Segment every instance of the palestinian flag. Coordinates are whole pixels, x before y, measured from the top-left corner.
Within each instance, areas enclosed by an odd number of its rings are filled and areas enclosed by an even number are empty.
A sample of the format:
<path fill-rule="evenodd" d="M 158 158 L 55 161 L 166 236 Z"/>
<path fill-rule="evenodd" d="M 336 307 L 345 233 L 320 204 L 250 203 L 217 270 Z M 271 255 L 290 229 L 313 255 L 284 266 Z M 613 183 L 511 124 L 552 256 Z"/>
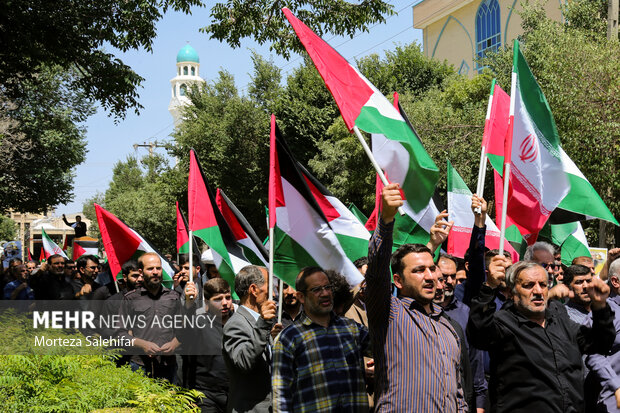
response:
<path fill-rule="evenodd" d="M 389 152 L 393 168 L 390 172 L 393 180 L 400 184 L 409 205 L 414 212 L 419 213 L 427 208 L 436 186 L 439 176 L 439 170 L 423 147 L 420 140 L 399 111 L 392 106 L 382 93 L 330 46 L 293 15 L 289 9 L 283 8 L 284 13 L 289 21 L 336 101 L 346 125 L 351 131 L 355 126 L 371 134 L 379 134 L 383 136 L 383 144 L 373 142 L 373 148 L 382 152 Z M 384 170 L 387 164 L 377 160 Z"/>
<path fill-rule="evenodd" d="M 30 249 L 27 246 L 27 257 L 28 261 L 33 261 L 33 257 L 32 257 Z"/>
<path fill-rule="evenodd" d="M 430 239 L 430 229 L 434 224 L 436 216 L 440 213 L 435 200 L 432 197 L 426 208 L 416 214 L 405 202 L 403 206 L 406 215 L 397 214 L 394 219 L 393 238 L 393 252 L 404 244 L 409 244 L 413 243 L 426 245 Z M 372 213 L 365 226 L 370 231 L 375 231 L 381 209 L 382 201 L 381 194 L 384 185 L 377 175 L 376 184 L 376 199 L 375 208 Z M 388 179 L 390 179 L 389 175 L 385 174 Z"/>
<path fill-rule="evenodd" d="M 42 234 L 42 244 L 43 248 L 41 253 L 44 254 L 45 258 L 46 259 L 53 255 L 57 254 L 62 256 L 67 259 L 68 258 L 63 250 L 53 241 L 51 239 L 47 234 L 43 228 L 41 228 Z"/>
<path fill-rule="evenodd" d="M 474 214 L 471 209 L 471 201 L 472 193 L 463 180 L 449 161 L 447 161 L 447 178 L 448 206 L 449 220 L 454 221 L 454 224 L 448 238 L 447 252 L 458 257 L 463 258 L 470 243 L 471 234 L 475 219 Z M 486 226 L 485 246 L 491 249 L 499 249 L 500 239 L 500 231 L 488 215 L 485 222 Z M 505 250 L 511 254 L 513 262 L 519 261 L 519 255 L 515 250 L 510 243 L 505 243 Z"/>
<path fill-rule="evenodd" d="M 157 253 L 162 263 L 162 282 L 166 287 L 171 288 L 174 271 L 168 261 L 149 243 L 139 234 L 114 215 L 97 204 L 94 204 L 98 223 L 104 247 L 110 267 L 111 272 L 115 280 L 121 273 L 122 264 L 131 259 L 137 260 L 143 254 L 149 252 Z"/>
<path fill-rule="evenodd" d="M 176 245 L 178 254 L 185 254 L 189 253 L 189 236 L 187 228 L 187 222 L 182 212 L 179 208 L 179 204 L 177 201 L 176 204 L 177 228 L 176 230 L 177 238 L 177 243 Z"/>
<path fill-rule="evenodd" d="M 493 82 L 493 86 L 489 101 L 489 106 L 487 112 L 488 117 L 485 121 L 485 125 L 482 144 L 486 155 L 493 168 L 501 174 L 503 173 L 504 153 L 504 145 L 505 138 L 508 132 L 508 123 L 510 107 L 510 96 L 497 84 Z"/>
<path fill-rule="evenodd" d="M 40 255 L 39 260 L 41 263 L 46 261 L 47 256 L 46 258 L 45 250 L 43 246 L 43 244 L 40 251 Z"/>
<path fill-rule="evenodd" d="M 570 267 L 574 258 L 582 256 L 586 256 L 591 257 L 591 254 L 586 237 L 580 222 L 570 222 L 572 223 L 547 225 L 540 231 L 540 237 L 548 240 L 554 244 L 559 245 L 561 250 L 562 263 Z"/>
<path fill-rule="evenodd" d="M 243 250 L 243 255 L 246 261 L 250 262 L 251 264 L 268 267 L 268 252 L 258 237 L 253 229 L 241 213 L 219 187 L 216 192 L 216 203 L 220 211 L 225 219 L 233 234 L 239 247 Z"/>
<path fill-rule="evenodd" d="M 82 237 L 77 239 L 74 239 L 72 248 L 73 250 L 72 258 L 75 262 L 76 260 L 83 255 L 93 255 L 98 256 L 98 240 L 87 237 Z"/>
<path fill-rule="evenodd" d="M 190 152 L 190 166 L 188 184 L 189 229 L 193 231 L 193 235 L 203 240 L 211 249 L 214 261 L 222 278 L 226 280 L 234 292 L 234 277 L 244 267 L 251 264 L 245 257 L 242 249 L 237 243 L 234 234 L 217 206 L 214 193 L 207 183 L 193 148 Z"/>
<path fill-rule="evenodd" d="M 366 240 L 365 247 L 354 259 L 367 255 L 369 234 L 351 213 L 309 174 L 301 168 L 293 156 L 276 125 L 275 116 L 271 116 L 269 201 L 270 225 L 274 227 L 274 254 L 273 273 L 289 285 L 295 285 L 296 276 L 303 267 L 314 266 L 334 270 L 345 276 L 351 285 L 358 285 L 364 279 L 345 252 L 345 248 L 351 254 L 357 254 L 356 249 Z"/>
<path fill-rule="evenodd" d="M 350 203 L 349 207 L 348 208 L 351 212 L 358 220 L 360 222 L 363 224 L 367 222 L 368 219 L 364 214 L 354 203 Z"/>
<path fill-rule="evenodd" d="M 519 254 L 523 254 L 527 247 L 527 243 L 517 227 L 508 215 L 506 218 L 506 225 L 505 238 Z M 494 171 L 495 206 L 496 218 L 496 222 L 501 222 L 501 214 L 503 202 L 503 183 L 501 175 L 496 171 Z"/>

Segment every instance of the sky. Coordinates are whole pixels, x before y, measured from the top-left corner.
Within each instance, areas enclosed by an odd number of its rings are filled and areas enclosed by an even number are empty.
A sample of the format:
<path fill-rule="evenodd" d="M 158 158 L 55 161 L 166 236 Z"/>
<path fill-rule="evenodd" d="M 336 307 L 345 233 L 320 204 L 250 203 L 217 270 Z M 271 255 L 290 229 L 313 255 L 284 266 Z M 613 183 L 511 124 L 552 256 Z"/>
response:
<path fill-rule="evenodd" d="M 134 149 L 133 145 L 156 141 L 170 141 L 173 130 L 173 119 L 167 109 L 172 95 L 170 81 L 176 74 L 176 55 L 188 42 L 197 52 L 200 58 L 200 75 L 208 82 L 212 82 L 222 68 L 233 74 L 237 88 L 244 94 L 252 71 L 251 49 L 272 60 L 281 69 L 283 79 L 303 61 L 299 55 L 292 55 L 288 61 L 270 52 L 268 45 L 261 45 L 249 39 L 242 40 L 240 48 L 234 49 L 216 40 L 210 40 L 206 34 L 199 32 L 200 28 L 209 25 L 209 8 L 192 9 L 192 15 L 168 12 L 157 26 L 157 36 L 154 41 L 152 54 L 143 50 L 115 54 L 146 80 L 138 91 L 140 103 L 144 106 L 139 115 L 129 112 L 125 119 L 116 123 L 101 109 L 86 122 L 87 155 L 86 161 L 75 169 L 74 201 L 66 205 L 58 205 L 54 215 L 81 213 L 84 202 L 96 194 L 105 192 L 111 180 L 113 167 L 116 162 L 125 160 L 130 155 L 141 157 L 149 153 L 147 148 Z M 354 39 L 326 36 L 326 40 L 350 62 L 373 53 L 383 56 L 385 50 L 392 50 L 398 45 L 404 45 L 415 41 L 422 44 L 422 31 L 413 28 L 412 6 L 420 0 L 393 0 L 392 4 L 399 15 L 389 17 L 385 23 L 372 26 L 368 33 L 360 33 Z M 157 149 L 158 153 L 165 154 L 164 149 Z"/>

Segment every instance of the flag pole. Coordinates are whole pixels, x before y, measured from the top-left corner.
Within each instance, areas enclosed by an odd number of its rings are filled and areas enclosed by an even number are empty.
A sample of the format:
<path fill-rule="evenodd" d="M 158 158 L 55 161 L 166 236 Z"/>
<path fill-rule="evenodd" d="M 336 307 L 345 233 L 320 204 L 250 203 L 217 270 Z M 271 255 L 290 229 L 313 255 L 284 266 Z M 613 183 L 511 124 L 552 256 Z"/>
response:
<path fill-rule="evenodd" d="M 373 166 L 380 178 L 384 186 L 390 185 L 386 178 L 381 168 L 374 157 L 371 150 L 366 142 L 357 126 L 353 126 L 353 129 L 356 135 Z M 402 207 L 398 207 L 398 211 L 401 216 L 405 216 L 405 212 Z"/>
<path fill-rule="evenodd" d="M 273 278 L 274 274 L 273 271 L 274 249 L 274 226 L 272 226 L 270 221 L 269 236 L 269 269 L 268 292 L 268 297 L 270 300 L 273 299 Z"/>
<path fill-rule="evenodd" d="M 279 279 L 278 302 L 278 320 L 277 322 L 281 324 L 282 318 L 282 314 L 283 308 L 282 310 L 283 302 L 283 283 L 282 279 Z"/>
<path fill-rule="evenodd" d="M 190 267 L 189 274 L 189 281 L 193 283 L 193 246 L 191 241 L 193 240 L 193 231 L 189 229 L 189 269 Z M 190 300 L 193 300 L 194 296 L 190 294 Z"/>
<path fill-rule="evenodd" d="M 114 277 L 114 281 L 116 292 L 118 293 L 120 292 L 117 279 L 118 278 Z"/>
<path fill-rule="evenodd" d="M 488 136 L 485 136 L 489 133 L 490 127 L 490 120 L 493 98 L 496 79 L 494 78 L 491 85 L 491 89 L 489 97 L 485 121 L 485 127 L 483 132 L 483 136 L 481 148 L 481 152 L 477 188 L 476 193 L 479 197 L 483 198 L 486 173 L 486 146 L 488 142 Z M 477 207 L 475 213 L 480 214 L 481 212 L 481 207 Z"/>
<path fill-rule="evenodd" d="M 511 80 L 511 91 L 509 117 L 508 130 L 504 146 L 504 162 L 503 201 L 501 219 L 499 255 L 504 255 L 505 234 L 506 224 L 510 171 L 514 122 L 514 117 L 516 90 L 517 74 L 515 70 L 516 68 L 516 58 L 518 51 L 518 41 L 515 40 L 513 64 L 513 70 Z"/>

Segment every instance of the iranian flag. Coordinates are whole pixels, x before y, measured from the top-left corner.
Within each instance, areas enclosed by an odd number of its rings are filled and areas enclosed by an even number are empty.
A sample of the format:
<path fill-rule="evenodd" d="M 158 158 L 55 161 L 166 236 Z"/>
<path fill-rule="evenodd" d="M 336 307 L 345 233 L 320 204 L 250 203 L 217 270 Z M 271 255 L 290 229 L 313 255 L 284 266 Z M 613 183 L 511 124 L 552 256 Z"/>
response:
<path fill-rule="evenodd" d="M 357 285 L 363 280 L 362 276 L 351 261 L 367 254 L 369 234 L 351 213 L 313 178 L 299 166 L 277 128 L 275 116 L 271 116 L 270 153 L 269 210 L 270 217 L 269 222 L 274 228 L 274 250 L 273 273 L 289 285 L 295 285 L 296 276 L 303 267 L 314 266 L 334 270 L 345 276 L 351 285 Z M 366 241 L 364 250 L 356 249 L 362 246 L 364 237 Z M 354 258 L 348 257 L 345 249 L 351 254 L 358 255 Z"/>
<path fill-rule="evenodd" d="M 189 253 L 189 236 L 187 228 L 187 222 L 181 210 L 180 211 L 178 200 L 176 203 L 176 211 L 177 225 L 176 229 L 177 237 L 177 241 L 176 246 L 178 254 L 185 254 Z"/>
<path fill-rule="evenodd" d="M 65 258 L 68 259 L 64 251 L 53 241 L 51 239 L 47 234 L 43 228 L 41 228 L 42 234 L 42 243 L 45 259 L 48 259 L 52 255 L 56 255 L 54 254 L 60 255 Z"/>
<path fill-rule="evenodd" d="M 203 240 L 211 249 L 214 261 L 222 278 L 228 282 L 234 292 L 234 277 L 244 267 L 252 264 L 244 257 L 242 248 L 237 243 L 234 235 L 226 220 L 218 208 L 213 191 L 208 184 L 205 178 L 195 151 L 191 149 L 190 154 L 190 166 L 188 184 L 189 229 L 193 231 L 193 235 Z"/>
<path fill-rule="evenodd" d="M 447 191 L 449 220 L 454 221 L 454 224 L 448 238 L 448 244 L 447 249 L 448 253 L 458 257 L 463 258 L 469 246 L 472 229 L 475 219 L 474 214 L 471 209 L 471 201 L 472 193 L 456 170 L 448 160 L 447 162 Z M 499 249 L 500 231 L 490 217 L 487 215 L 485 223 L 486 225 L 485 246 L 491 249 Z M 505 250 L 511 254 L 513 262 L 518 262 L 519 255 L 509 243 L 505 243 Z"/>
<path fill-rule="evenodd" d="M 351 65 L 336 51 L 293 15 L 289 9 L 283 7 L 283 11 L 336 101 L 346 126 L 352 131 L 355 127 L 372 134 L 381 134 L 385 145 L 389 146 L 392 154 L 390 165 L 400 173 L 392 172 L 392 179 L 400 184 L 409 205 L 414 212 L 419 213 L 428 207 L 439 177 L 439 170 L 426 152 L 419 139 L 398 110 L 392 106 L 382 93 L 363 76 L 356 68 Z M 380 166 L 385 170 L 387 165 L 377 159 Z M 376 145 L 381 144 L 373 142 L 373 154 Z M 376 150 L 383 151 L 381 147 L 377 146 Z"/>
<path fill-rule="evenodd" d="M 247 261 L 255 265 L 268 267 L 268 252 L 258 237 L 253 229 L 241 213 L 219 187 L 216 192 L 216 203 L 219 209 L 229 226 L 238 245 L 243 251 L 243 255 Z"/>
<path fill-rule="evenodd" d="M 167 288 L 171 288 L 174 271 L 169 262 L 147 241 L 139 234 L 114 215 L 97 204 L 94 204 L 95 210 L 103 244 L 105 250 L 112 275 L 116 279 L 121 273 L 122 265 L 127 261 L 131 259 L 136 260 L 145 253 L 150 252 L 156 253 L 160 258 L 162 265 L 162 282 Z"/>
<path fill-rule="evenodd" d="M 81 237 L 81 238 L 73 240 L 72 253 L 73 260 L 76 261 L 83 255 L 93 255 L 97 256 L 99 252 L 98 249 L 98 242 L 96 239 L 87 237 Z"/>

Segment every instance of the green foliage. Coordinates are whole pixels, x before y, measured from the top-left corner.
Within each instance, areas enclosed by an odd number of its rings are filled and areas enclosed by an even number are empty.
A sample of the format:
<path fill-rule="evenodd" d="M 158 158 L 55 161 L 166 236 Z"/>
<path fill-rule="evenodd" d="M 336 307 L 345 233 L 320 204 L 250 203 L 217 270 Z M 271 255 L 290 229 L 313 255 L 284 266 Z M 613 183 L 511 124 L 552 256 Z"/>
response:
<path fill-rule="evenodd" d="M 620 71 L 620 43 L 607 41 L 604 28 L 595 24 L 600 18 L 601 1 L 588 2 L 569 2 L 566 7 L 567 16 L 572 19 L 565 25 L 549 20 L 538 8 L 525 7 L 523 13 L 525 31 L 521 48 L 533 73 L 541 87 L 552 110 L 563 148 L 594 187 L 615 217 L 620 217 L 620 172 L 617 155 L 620 141 Z M 488 60 L 490 68 L 495 72 L 501 85 L 506 89 L 509 84 L 512 64 L 512 48 L 491 56 Z"/>
<path fill-rule="evenodd" d="M 60 203 L 66 203 L 72 200 L 73 174 L 72 169 L 85 160 L 85 130 L 81 125 L 93 111 L 92 105 L 83 94 L 77 94 L 67 90 L 68 86 L 76 77 L 74 72 L 64 71 L 57 67 L 40 68 L 36 83 L 26 80 L 19 85 L 24 94 L 8 102 L 0 95 L 0 144 L 3 160 L 0 166 L 0 211 L 6 211 L 10 208 L 23 212 L 42 212 Z"/>
<path fill-rule="evenodd" d="M 15 350 L 32 345 L 32 321 L 24 316 L 9 312 L 5 312 L 0 315 L 0 389 L 0 408 L 9 412 L 89 412 L 100 409 L 111 409 L 108 411 L 155 412 L 196 412 L 195 400 L 202 394 L 194 390 L 181 389 L 161 381 L 152 380 L 139 372 L 134 372 L 126 365 L 119 368 L 105 350 L 96 355 L 60 355 L 51 350 L 49 355 L 16 355 Z M 60 330 L 47 330 L 45 336 L 51 338 L 67 338 L 74 337 L 71 332 Z"/>
<path fill-rule="evenodd" d="M 6 216 L 0 215 L 0 240 L 9 241 L 14 240 L 17 234 L 17 226 L 15 222 Z"/>
<path fill-rule="evenodd" d="M 448 75 L 454 73 L 454 69 L 446 62 L 440 62 L 427 58 L 423 53 L 419 44 L 413 43 L 403 46 L 399 46 L 393 51 L 386 51 L 383 60 L 376 53 L 360 59 L 357 63 L 360 71 L 385 95 L 392 95 L 392 92 L 421 94 L 432 87 L 439 86 Z"/>
<path fill-rule="evenodd" d="M 211 9 L 211 16 L 215 22 L 200 30 L 209 34 L 210 38 L 224 41 L 233 47 L 240 47 L 241 39 L 251 37 L 260 44 L 271 42 L 271 50 L 285 57 L 290 56 L 291 51 L 301 52 L 302 47 L 280 8 L 286 5 L 295 15 L 320 36 L 327 33 L 352 37 L 359 31 L 368 31 L 369 26 L 376 22 L 385 22 L 385 16 L 393 15 L 393 6 L 381 0 L 369 0 L 353 3 L 337 0 L 324 0 L 320 2 L 305 0 L 290 0 L 284 3 L 265 0 L 228 0 L 222 3 L 216 3 Z"/>

